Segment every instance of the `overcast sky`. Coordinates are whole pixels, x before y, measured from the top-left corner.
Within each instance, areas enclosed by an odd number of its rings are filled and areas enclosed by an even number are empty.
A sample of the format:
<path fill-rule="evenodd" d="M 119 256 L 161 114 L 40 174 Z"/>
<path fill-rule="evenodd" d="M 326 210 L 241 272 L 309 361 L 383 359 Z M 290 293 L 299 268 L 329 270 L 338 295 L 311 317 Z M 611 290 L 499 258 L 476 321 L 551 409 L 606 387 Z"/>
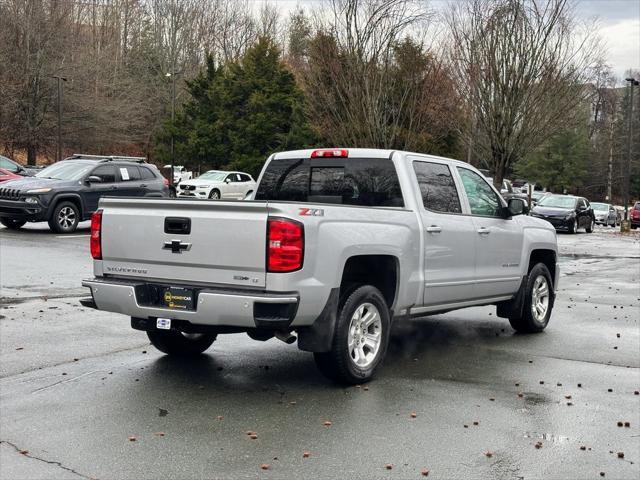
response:
<path fill-rule="evenodd" d="M 640 70 L 640 0 L 574 0 L 576 4 L 576 13 L 585 20 L 590 20 L 597 17 L 599 21 L 599 27 L 600 33 L 607 46 L 607 60 L 620 82 L 624 77 L 624 72 L 630 68 Z M 323 0 L 265 0 L 277 6 L 285 16 L 299 5 L 306 8 L 319 6 Z M 428 0 L 435 10 L 442 12 L 452 0 Z M 264 0 L 252 0 L 255 6 L 263 5 Z"/>

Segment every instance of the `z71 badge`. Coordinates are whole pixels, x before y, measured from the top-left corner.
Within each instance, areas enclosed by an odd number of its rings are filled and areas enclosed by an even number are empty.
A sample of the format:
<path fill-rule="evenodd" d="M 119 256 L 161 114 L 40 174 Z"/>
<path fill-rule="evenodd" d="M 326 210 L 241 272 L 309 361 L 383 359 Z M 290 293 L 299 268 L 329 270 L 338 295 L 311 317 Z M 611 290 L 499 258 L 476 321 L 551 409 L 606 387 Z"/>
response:
<path fill-rule="evenodd" d="M 304 208 L 300 208 L 299 211 L 299 215 L 302 216 L 324 216 L 324 210 L 322 209 Z"/>

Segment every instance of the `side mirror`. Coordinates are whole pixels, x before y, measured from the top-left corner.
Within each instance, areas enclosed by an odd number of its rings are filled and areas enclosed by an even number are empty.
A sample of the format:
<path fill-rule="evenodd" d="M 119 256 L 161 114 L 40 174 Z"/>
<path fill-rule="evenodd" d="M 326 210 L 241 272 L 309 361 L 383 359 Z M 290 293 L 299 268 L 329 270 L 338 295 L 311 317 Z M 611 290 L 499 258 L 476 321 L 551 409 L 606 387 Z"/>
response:
<path fill-rule="evenodd" d="M 93 175 L 91 176 L 89 176 L 86 180 L 86 182 L 90 184 L 93 183 L 102 183 L 102 181 L 101 177 Z"/>
<path fill-rule="evenodd" d="M 227 178 L 225 179 L 225 183 L 229 184 L 231 181 L 231 179 Z"/>
<path fill-rule="evenodd" d="M 578 207 L 578 211 L 583 211 L 587 210 L 587 207 L 584 205 Z"/>
<path fill-rule="evenodd" d="M 524 200 L 520 198 L 511 198 L 508 202 L 508 208 L 507 206 L 508 211 L 511 216 L 522 215 L 528 213 L 529 209 Z"/>

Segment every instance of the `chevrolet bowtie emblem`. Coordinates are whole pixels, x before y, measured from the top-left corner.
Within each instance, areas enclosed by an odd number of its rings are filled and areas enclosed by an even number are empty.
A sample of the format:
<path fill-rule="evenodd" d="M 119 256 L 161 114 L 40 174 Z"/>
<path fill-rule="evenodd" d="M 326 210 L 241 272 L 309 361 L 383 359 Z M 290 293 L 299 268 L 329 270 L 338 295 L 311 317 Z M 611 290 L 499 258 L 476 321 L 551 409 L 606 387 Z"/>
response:
<path fill-rule="evenodd" d="M 191 247 L 191 243 L 183 243 L 179 240 L 172 240 L 164 243 L 163 249 L 167 250 L 171 250 L 172 253 L 176 253 L 180 254 L 183 251 L 189 251 Z"/>

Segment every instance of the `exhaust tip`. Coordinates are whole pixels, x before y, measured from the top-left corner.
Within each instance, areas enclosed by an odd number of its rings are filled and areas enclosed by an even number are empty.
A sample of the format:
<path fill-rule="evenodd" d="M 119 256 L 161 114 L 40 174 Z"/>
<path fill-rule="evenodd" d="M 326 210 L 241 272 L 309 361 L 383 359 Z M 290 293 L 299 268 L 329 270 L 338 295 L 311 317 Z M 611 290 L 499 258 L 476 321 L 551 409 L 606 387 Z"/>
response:
<path fill-rule="evenodd" d="M 297 338 L 297 337 L 290 332 L 278 331 L 276 331 L 274 336 L 278 339 L 287 344 L 292 344 L 296 342 Z"/>

